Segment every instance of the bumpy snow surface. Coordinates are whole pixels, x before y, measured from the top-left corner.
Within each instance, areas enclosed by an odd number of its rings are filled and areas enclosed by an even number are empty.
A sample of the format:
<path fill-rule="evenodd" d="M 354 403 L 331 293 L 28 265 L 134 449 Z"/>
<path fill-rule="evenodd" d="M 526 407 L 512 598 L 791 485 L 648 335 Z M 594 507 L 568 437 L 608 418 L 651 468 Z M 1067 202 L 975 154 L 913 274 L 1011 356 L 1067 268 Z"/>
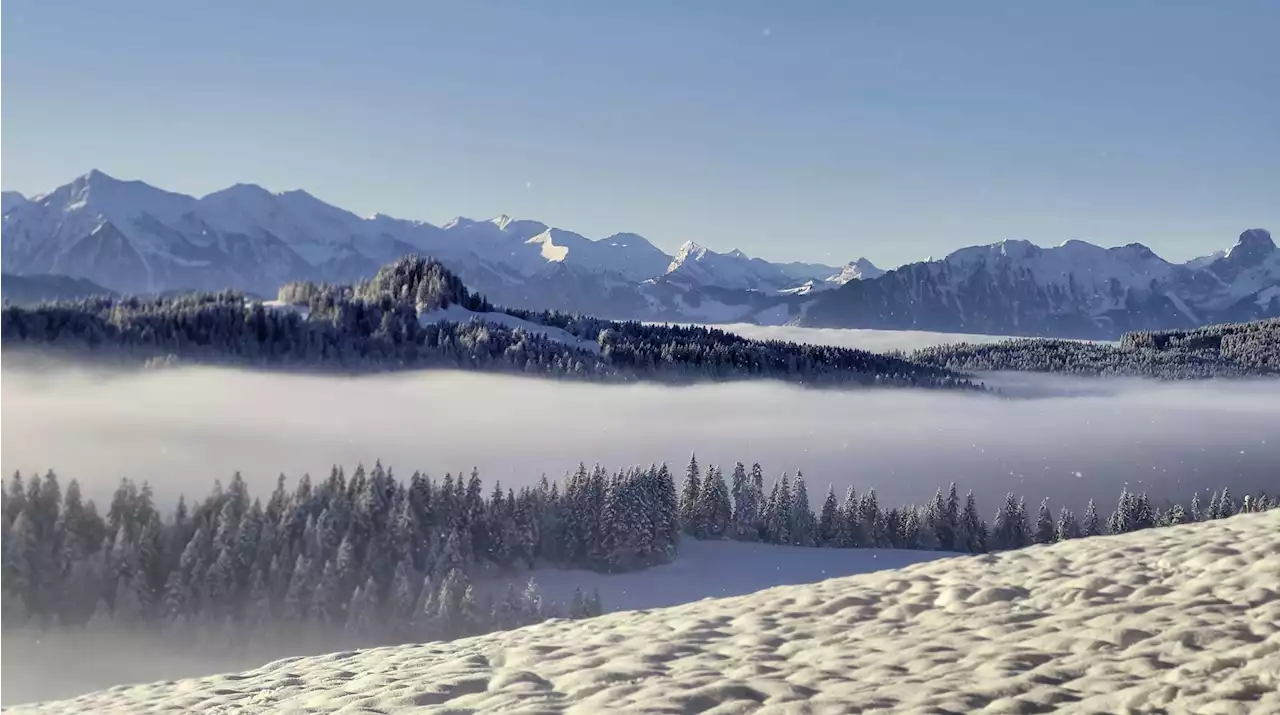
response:
<path fill-rule="evenodd" d="M 1204 523 L 1075 541 L 992 556 L 960 557 L 803 586 L 778 587 L 742 597 L 704 601 L 663 610 L 624 612 L 580 622 L 555 622 L 447 644 L 425 644 L 284 660 L 242 674 L 121 688 L 14 712 L 173 713 L 379 713 L 491 711 L 604 713 L 682 712 L 1136 712 L 1280 713 L 1280 511 Z"/>

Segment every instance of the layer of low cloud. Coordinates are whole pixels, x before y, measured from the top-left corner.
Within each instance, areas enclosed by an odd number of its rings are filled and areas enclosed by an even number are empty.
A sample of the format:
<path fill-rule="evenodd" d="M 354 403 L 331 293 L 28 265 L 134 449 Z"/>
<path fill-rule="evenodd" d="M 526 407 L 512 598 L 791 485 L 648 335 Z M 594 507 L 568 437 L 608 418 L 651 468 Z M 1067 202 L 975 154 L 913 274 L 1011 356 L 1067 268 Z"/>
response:
<path fill-rule="evenodd" d="M 678 473 L 693 451 L 703 463 L 761 462 L 768 477 L 803 469 L 816 501 L 828 486 L 875 486 L 883 503 L 920 502 L 951 480 L 976 491 L 987 514 L 1005 490 L 1079 507 L 1090 496 L 1109 505 L 1122 486 L 1182 500 L 1198 489 L 1280 490 L 1280 383 L 1211 382 L 1194 384 L 1019 378 L 1053 397 L 1015 400 L 929 391 L 817 391 L 764 382 L 677 388 L 645 385 L 618 387 L 446 372 L 426 372 L 360 378 L 313 377 L 195 368 L 101 377 L 73 371 L 29 373 L 6 363 L 3 376 L 3 470 L 56 469 L 64 481 L 76 477 L 92 497 L 105 499 L 122 475 L 151 482 L 160 501 L 205 494 L 215 479 L 226 480 L 239 469 L 258 495 L 269 491 L 278 473 L 324 475 L 332 465 L 382 460 L 403 477 L 417 468 L 437 477 L 478 467 L 486 482 L 517 486 L 561 475 L 581 461 L 613 467 L 667 461 Z"/>

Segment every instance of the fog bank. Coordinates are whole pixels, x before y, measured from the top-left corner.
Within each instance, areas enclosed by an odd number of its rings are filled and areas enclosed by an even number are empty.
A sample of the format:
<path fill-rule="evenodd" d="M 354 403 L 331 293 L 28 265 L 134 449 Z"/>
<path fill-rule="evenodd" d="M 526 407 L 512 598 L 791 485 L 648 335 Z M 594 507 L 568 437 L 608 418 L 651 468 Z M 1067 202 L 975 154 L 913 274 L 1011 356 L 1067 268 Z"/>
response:
<path fill-rule="evenodd" d="M 1074 394 L 1014 400 L 931 391 L 816 391 L 763 382 L 686 387 L 593 385 L 453 372 L 422 372 L 370 377 L 313 377 L 200 368 L 125 374 L 107 378 L 67 370 L 36 374 L 4 368 L 2 468 L 6 471 L 55 468 L 64 481 L 77 477 L 89 495 L 103 501 L 122 475 L 151 482 L 162 504 L 182 493 L 204 495 L 214 481 L 241 470 L 256 494 L 265 495 L 279 473 L 325 475 L 331 465 L 382 460 L 404 478 L 416 468 L 437 477 L 478 467 L 488 487 L 496 479 L 511 487 L 534 482 L 544 473 L 557 478 L 581 461 L 615 467 L 666 460 L 678 472 L 695 449 L 701 463 L 761 462 L 769 479 L 785 471 L 804 470 L 816 501 L 830 484 L 877 488 L 882 504 L 921 501 L 950 480 L 977 491 L 984 514 L 992 512 L 1005 490 L 1075 506 L 1092 496 L 1110 505 L 1123 483 L 1158 497 L 1188 498 L 1194 489 L 1280 490 L 1280 382 L 1155 383 L 1138 381 L 1086 381 L 1018 375 L 1009 380 L 1044 385 L 1039 394 Z"/>

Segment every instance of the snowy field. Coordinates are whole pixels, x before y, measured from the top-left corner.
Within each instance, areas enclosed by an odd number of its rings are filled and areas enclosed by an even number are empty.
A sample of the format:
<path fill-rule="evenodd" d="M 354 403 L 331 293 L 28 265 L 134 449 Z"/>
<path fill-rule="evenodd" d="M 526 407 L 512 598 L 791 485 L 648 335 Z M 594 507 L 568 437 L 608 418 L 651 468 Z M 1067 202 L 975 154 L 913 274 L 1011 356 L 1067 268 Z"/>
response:
<path fill-rule="evenodd" d="M 244 673 L 116 689 L 11 712 L 128 714 L 150 712 L 234 713 L 476 712 L 849 712 L 851 706 L 883 712 L 1067 712 L 1280 713 L 1280 511 L 1065 543 L 990 556 L 964 557 L 653 611 L 630 611 L 579 622 L 558 621 L 446 644 L 424 644 L 283 660 Z"/>
<path fill-rule="evenodd" d="M 943 552 L 884 549 L 825 549 L 723 541 L 703 541 L 687 538 L 681 542 L 679 556 L 675 562 L 632 573 L 605 574 L 582 570 L 537 570 L 533 572 L 544 599 L 568 603 L 576 587 L 588 594 L 598 588 L 606 612 L 667 607 L 704 599 L 744 595 L 775 586 L 812 583 L 832 578 L 896 568 L 950 556 Z M 530 574 L 479 582 L 477 586 L 500 596 L 510 582 L 522 590 Z"/>
<path fill-rule="evenodd" d="M 4 423 L 0 467 L 5 472 L 56 469 L 64 482 L 76 477 L 101 507 L 123 475 L 151 482 L 160 505 L 172 504 L 179 493 L 205 494 L 215 479 L 227 480 L 240 469 L 256 495 L 270 492 L 277 475 L 327 474 L 331 465 L 381 459 L 405 479 L 416 468 L 438 478 L 477 467 L 486 483 L 514 487 L 535 483 L 543 473 L 558 479 L 582 461 L 616 467 L 666 461 L 678 472 L 695 450 L 701 464 L 762 463 L 768 484 L 784 471 L 804 470 L 814 500 L 832 483 L 840 495 L 848 485 L 876 488 L 882 504 L 918 503 L 954 479 L 962 490 L 974 489 L 984 514 L 991 514 L 1006 491 L 1078 509 L 1090 496 L 1111 504 L 1123 486 L 1185 501 L 1193 490 L 1231 488 L 1236 494 L 1274 488 L 1280 449 L 1280 381 L 1159 384 L 1133 380 L 1083 381 L 1043 376 L 1014 376 L 1047 386 L 1047 396 L 1026 401 L 916 390 L 813 391 L 768 381 L 677 388 L 653 385 L 609 386 L 447 372 L 423 372 L 353 378 L 304 376 L 193 368 L 102 378 L 68 371 L 39 375 L 18 371 L 5 360 L 0 408 Z M 1070 385 L 1091 385 L 1087 394 L 1067 389 Z"/>
<path fill-rule="evenodd" d="M 522 591 L 530 575 L 535 577 L 545 600 L 568 604 L 576 588 L 587 594 L 598 589 L 606 612 L 667 607 L 717 597 L 740 596 L 774 586 L 813 583 L 831 578 L 894 568 L 948 556 L 944 553 L 882 549 L 819 549 L 721 541 L 714 542 L 685 539 L 676 562 L 637 572 L 609 575 L 581 570 L 542 569 L 509 577 L 479 578 L 476 588 L 500 598 L 510 583 Z M 270 650 L 230 650 L 138 635 L 39 633 L 5 634 L 0 705 L 70 697 L 111 686 L 207 675 L 211 673 L 252 668 L 277 658 L 322 652 L 311 643 L 273 646 Z"/>

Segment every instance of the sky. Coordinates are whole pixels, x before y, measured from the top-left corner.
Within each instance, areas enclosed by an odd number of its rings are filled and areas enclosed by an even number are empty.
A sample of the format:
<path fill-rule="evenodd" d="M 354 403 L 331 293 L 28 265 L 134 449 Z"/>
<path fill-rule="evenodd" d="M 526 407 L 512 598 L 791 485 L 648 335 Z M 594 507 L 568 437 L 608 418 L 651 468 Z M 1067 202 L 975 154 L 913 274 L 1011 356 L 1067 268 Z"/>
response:
<path fill-rule="evenodd" d="M 376 212 L 441 223 L 456 215 L 530 217 L 598 239 L 620 230 L 641 233 L 669 252 L 688 240 L 778 260 L 841 262 L 865 255 L 884 267 L 940 255 L 965 245 L 1019 237 L 1047 246 L 1078 238 L 1110 246 L 1141 241 L 1173 261 L 1227 247 L 1248 227 L 1280 228 L 1280 65 L 1276 53 L 1280 4 L 1266 0 L 1212 3 L 1166 0 L 1078 3 L 895 1 L 782 3 L 735 0 L 626 3 L 481 1 L 374 3 L 222 0 L 214 3 L 9 0 L 2 5 L 2 185 L 31 195 L 94 169 L 197 196 L 242 181 L 280 190 L 299 188 L 364 216 Z"/>

